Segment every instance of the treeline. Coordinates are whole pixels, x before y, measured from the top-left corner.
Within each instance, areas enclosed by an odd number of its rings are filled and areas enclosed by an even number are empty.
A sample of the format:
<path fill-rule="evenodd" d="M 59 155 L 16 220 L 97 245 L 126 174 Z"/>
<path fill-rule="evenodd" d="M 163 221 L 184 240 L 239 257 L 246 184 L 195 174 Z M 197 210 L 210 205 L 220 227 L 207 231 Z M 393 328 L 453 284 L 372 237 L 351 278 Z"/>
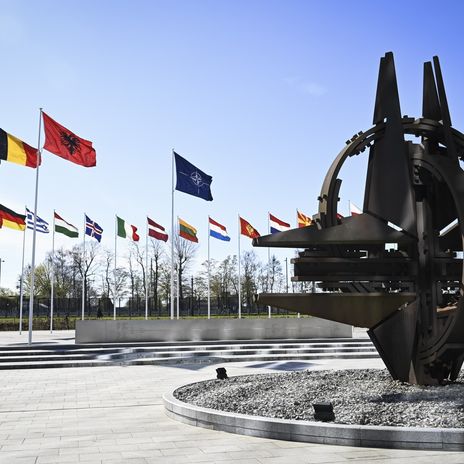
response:
<path fill-rule="evenodd" d="M 171 269 L 170 246 L 150 238 L 147 259 L 145 247 L 131 241 L 126 257 L 118 256 L 117 263 L 124 261 L 124 266 L 114 267 L 114 251 L 105 248 L 96 242 L 87 243 L 84 257 L 82 245 L 77 245 L 70 249 L 57 249 L 52 257 L 50 252 L 45 260 L 35 267 L 35 297 L 50 298 L 52 275 L 54 275 L 54 298 L 82 298 L 82 284 L 85 289 L 85 298 L 114 298 L 115 291 L 118 298 L 145 298 L 146 285 L 148 285 L 148 296 L 156 301 L 168 302 L 170 295 Z M 273 255 L 268 262 L 261 262 L 253 250 L 242 253 L 241 258 L 241 290 L 243 305 L 252 306 L 254 295 L 259 292 L 284 292 L 288 290 L 286 271 L 280 261 Z M 176 286 L 179 274 L 179 295 L 181 300 L 188 296 L 199 300 L 207 297 L 208 279 L 208 261 L 203 262 L 199 271 L 193 272 L 193 264 L 198 248 L 197 244 L 176 237 L 174 242 Z M 238 268 L 237 255 L 228 256 L 221 261 L 211 260 L 210 280 L 211 298 L 220 301 L 238 293 Z M 24 293 L 26 297 L 30 294 L 31 266 L 25 268 L 23 279 Z M 19 295 L 20 275 L 18 281 L 16 292 L 0 288 L 3 295 Z"/>

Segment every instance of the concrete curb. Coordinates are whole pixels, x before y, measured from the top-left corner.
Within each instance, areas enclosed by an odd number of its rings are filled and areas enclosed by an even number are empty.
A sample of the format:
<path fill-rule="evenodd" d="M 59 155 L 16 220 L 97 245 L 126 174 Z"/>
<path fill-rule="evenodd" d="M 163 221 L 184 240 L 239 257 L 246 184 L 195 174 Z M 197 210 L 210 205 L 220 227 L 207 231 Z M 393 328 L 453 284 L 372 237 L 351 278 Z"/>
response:
<path fill-rule="evenodd" d="M 452 428 L 435 428 L 345 425 L 297 420 L 286 420 L 232 413 L 200 407 L 180 401 L 173 396 L 173 391 L 162 396 L 166 413 L 170 417 L 183 423 L 209 429 L 259 437 L 302 442 L 335 445 L 403 449 L 464 451 L 464 429 Z"/>

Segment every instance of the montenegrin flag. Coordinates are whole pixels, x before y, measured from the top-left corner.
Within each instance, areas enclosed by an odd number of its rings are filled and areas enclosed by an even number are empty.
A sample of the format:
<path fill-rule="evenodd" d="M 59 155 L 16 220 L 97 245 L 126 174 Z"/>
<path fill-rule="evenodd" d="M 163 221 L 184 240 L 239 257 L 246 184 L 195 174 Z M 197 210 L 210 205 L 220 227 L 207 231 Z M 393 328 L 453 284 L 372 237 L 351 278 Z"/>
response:
<path fill-rule="evenodd" d="M 183 238 L 190 241 L 197 243 L 198 243 L 197 233 L 197 229 L 192 226 L 185 221 L 180 218 L 178 218 L 179 226 L 179 235 Z"/>
<path fill-rule="evenodd" d="M 273 215 L 269 213 L 269 217 L 270 231 L 271 234 L 289 230 L 290 228 L 290 224 L 283 221 L 279 219 Z"/>
<path fill-rule="evenodd" d="M 240 217 L 239 216 L 241 234 L 253 239 L 253 238 L 257 238 L 261 236 L 259 233 L 249 222 L 244 219 Z"/>
<path fill-rule="evenodd" d="M 96 153 L 91 142 L 80 137 L 75 134 L 49 117 L 46 113 L 42 112 L 44 124 L 45 140 L 44 149 L 56 155 L 72 162 L 85 167 L 91 167 L 96 166 Z"/>
<path fill-rule="evenodd" d="M 309 217 L 297 210 L 297 218 L 298 228 L 306 227 L 311 225 L 312 223 L 313 222 L 311 217 Z"/>
<path fill-rule="evenodd" d="M 55 226 L 55 232 L 63 234 L 71 238 L 77 238 L 79 235 L 77 227 L 74 226 L 66 221 L 59 215 L 55 212 L 54 214 Z"/>
<path fill-rule="evenodd" d="M 227 233 L 226 227 L 215 221 L 211 218 L 209 218 L 209 222 L 210 236 L 218 239 L 224 241 L 230 241 L 230 238 Z"/>
<path fill-rule="evenodd" d="M 34 148 L 17 138 L 1 129 L 0 130 L 0 161 L 3 160 L 15 163 L 21 165 L 33 168 L 37 168 L 38 154 L 38 150 Z"/>
<path fill-rule="evenodd" d="M 121 237 L 122 238 L 127 238 L 131 239 L 136 242 L 139 241 L 140 237 L 137 233 L 137 227 L 132 225 L 131 225 L 122 219 L 117 216 L 116 215 L 117 225 L 117 236 Z"/>
<path fill-rule="evenodd" d="M 0 221 L 3 227 L 11 228 L 11 229 L 23 231 L 26 229 L 26 216 L 15 212 L 13 210 L 9 209 L 4 206 L 0 204 Z"/>
<path fill-rule="evenodd" d="M 147 217 L 148 227 L 148 234 L 149 236 L 158 240 L 161 240 L 165 242 L 168 240 L 168 235 L 165 230 L 165 228 L 158 224 L 154 221 L 151 219 Z"/>

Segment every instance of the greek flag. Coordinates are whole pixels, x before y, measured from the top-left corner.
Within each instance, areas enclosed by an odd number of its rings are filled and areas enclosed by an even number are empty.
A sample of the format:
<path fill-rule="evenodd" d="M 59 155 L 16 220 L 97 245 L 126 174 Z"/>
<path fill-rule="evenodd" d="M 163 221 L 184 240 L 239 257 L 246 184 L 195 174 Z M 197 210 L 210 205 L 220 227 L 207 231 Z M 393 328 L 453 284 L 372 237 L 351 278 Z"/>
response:
<path fill-rule="evenodd" d="M 48 233 L 50 232 L 49 228 L 49 224 L 38 216 L 36 216 L 36 231 L 42 233 Z M 26 207 L 26 224 L 28 229 L 34 230 L 34 213 L 28 209 Z"/>

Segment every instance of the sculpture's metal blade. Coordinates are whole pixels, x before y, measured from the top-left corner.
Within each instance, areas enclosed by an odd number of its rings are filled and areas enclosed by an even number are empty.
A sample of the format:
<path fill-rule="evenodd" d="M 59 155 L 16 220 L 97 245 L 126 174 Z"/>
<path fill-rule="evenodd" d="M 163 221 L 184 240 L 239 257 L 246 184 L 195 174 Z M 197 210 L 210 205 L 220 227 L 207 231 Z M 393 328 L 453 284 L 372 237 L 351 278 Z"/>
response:
<path fill-rule="evenodd" d="M 436 87 L 436 84 L 434 76 L 431 62 L 425 62 L 424 65 L 423 90 L 423 94 L 422 113 L 424 118 L 431 119 L 436 121 L 440 121 L 442 119 L 440 105 Z"/>
<path fill-rule="evenodd" d="M 388 317 L 369 330 L 368 334 L 386 365 L 390 373 L 394 379 L 398 379 L 404 382 L 411 382 L 416 383 L 416 379 L 410 378 L 414 371 L 412 364 L 414 352 L 417 317 L 417 304 L 414 302 L 399 310 L 394 312 Z"/>
<path fill-rule="evenodd" d="M 412 234 L 416 233 L 415 207 L 412 186 L 412 173 L 407 148 L 404 137 L 404 131 L 401 119 L 401 113 L 394 62 L 392 53 L 387 53 L 381 62 L 379 74 L 378 90 L 374 115 L 374 122 L 385 121 L 385 132 L 383 137 L 375 141 L 370 151 L 364 201 L 364 211 L 372 214 L 396 225 Z"/>
<path fill-rule="evenodd" d="M 294 293 L 278 294 L 260 293 L 257 298 L 259 304 L 277 307 L 334 321 L 353 325 L 357 327 L 365 327 L 370 328 L 374 326 L 405 304 L 415 300 L 415 293 L 317 293 Z"/>
<path fill-rule="evenodd" d="M 447 100 L 445 88 L 438 56 L 434 56 L 433 59 L 437 84 L 438 96 L 439 96 L 441 112 L 442 121 L 444 134 L 447 150 L 447 156 L 454 160 L 458 162 L 457 154 L 452 132 L 451 128 L 452 124 Z"/>
<path fill-rule="evenodd" d="M 316 225 L 298 229 L 294 229 L 287 231 L 260 237 L 253 240 L 253 246 L 299 248 L 303 248 L 309 245 L 354 244 L 408 243 L 415 240 L 406 234 L 389 227 L 386 223 L 368 214 L 361 214 L 354 216 L 344 218 L 342 224 L 324 229 L 319 229 Z"/>

